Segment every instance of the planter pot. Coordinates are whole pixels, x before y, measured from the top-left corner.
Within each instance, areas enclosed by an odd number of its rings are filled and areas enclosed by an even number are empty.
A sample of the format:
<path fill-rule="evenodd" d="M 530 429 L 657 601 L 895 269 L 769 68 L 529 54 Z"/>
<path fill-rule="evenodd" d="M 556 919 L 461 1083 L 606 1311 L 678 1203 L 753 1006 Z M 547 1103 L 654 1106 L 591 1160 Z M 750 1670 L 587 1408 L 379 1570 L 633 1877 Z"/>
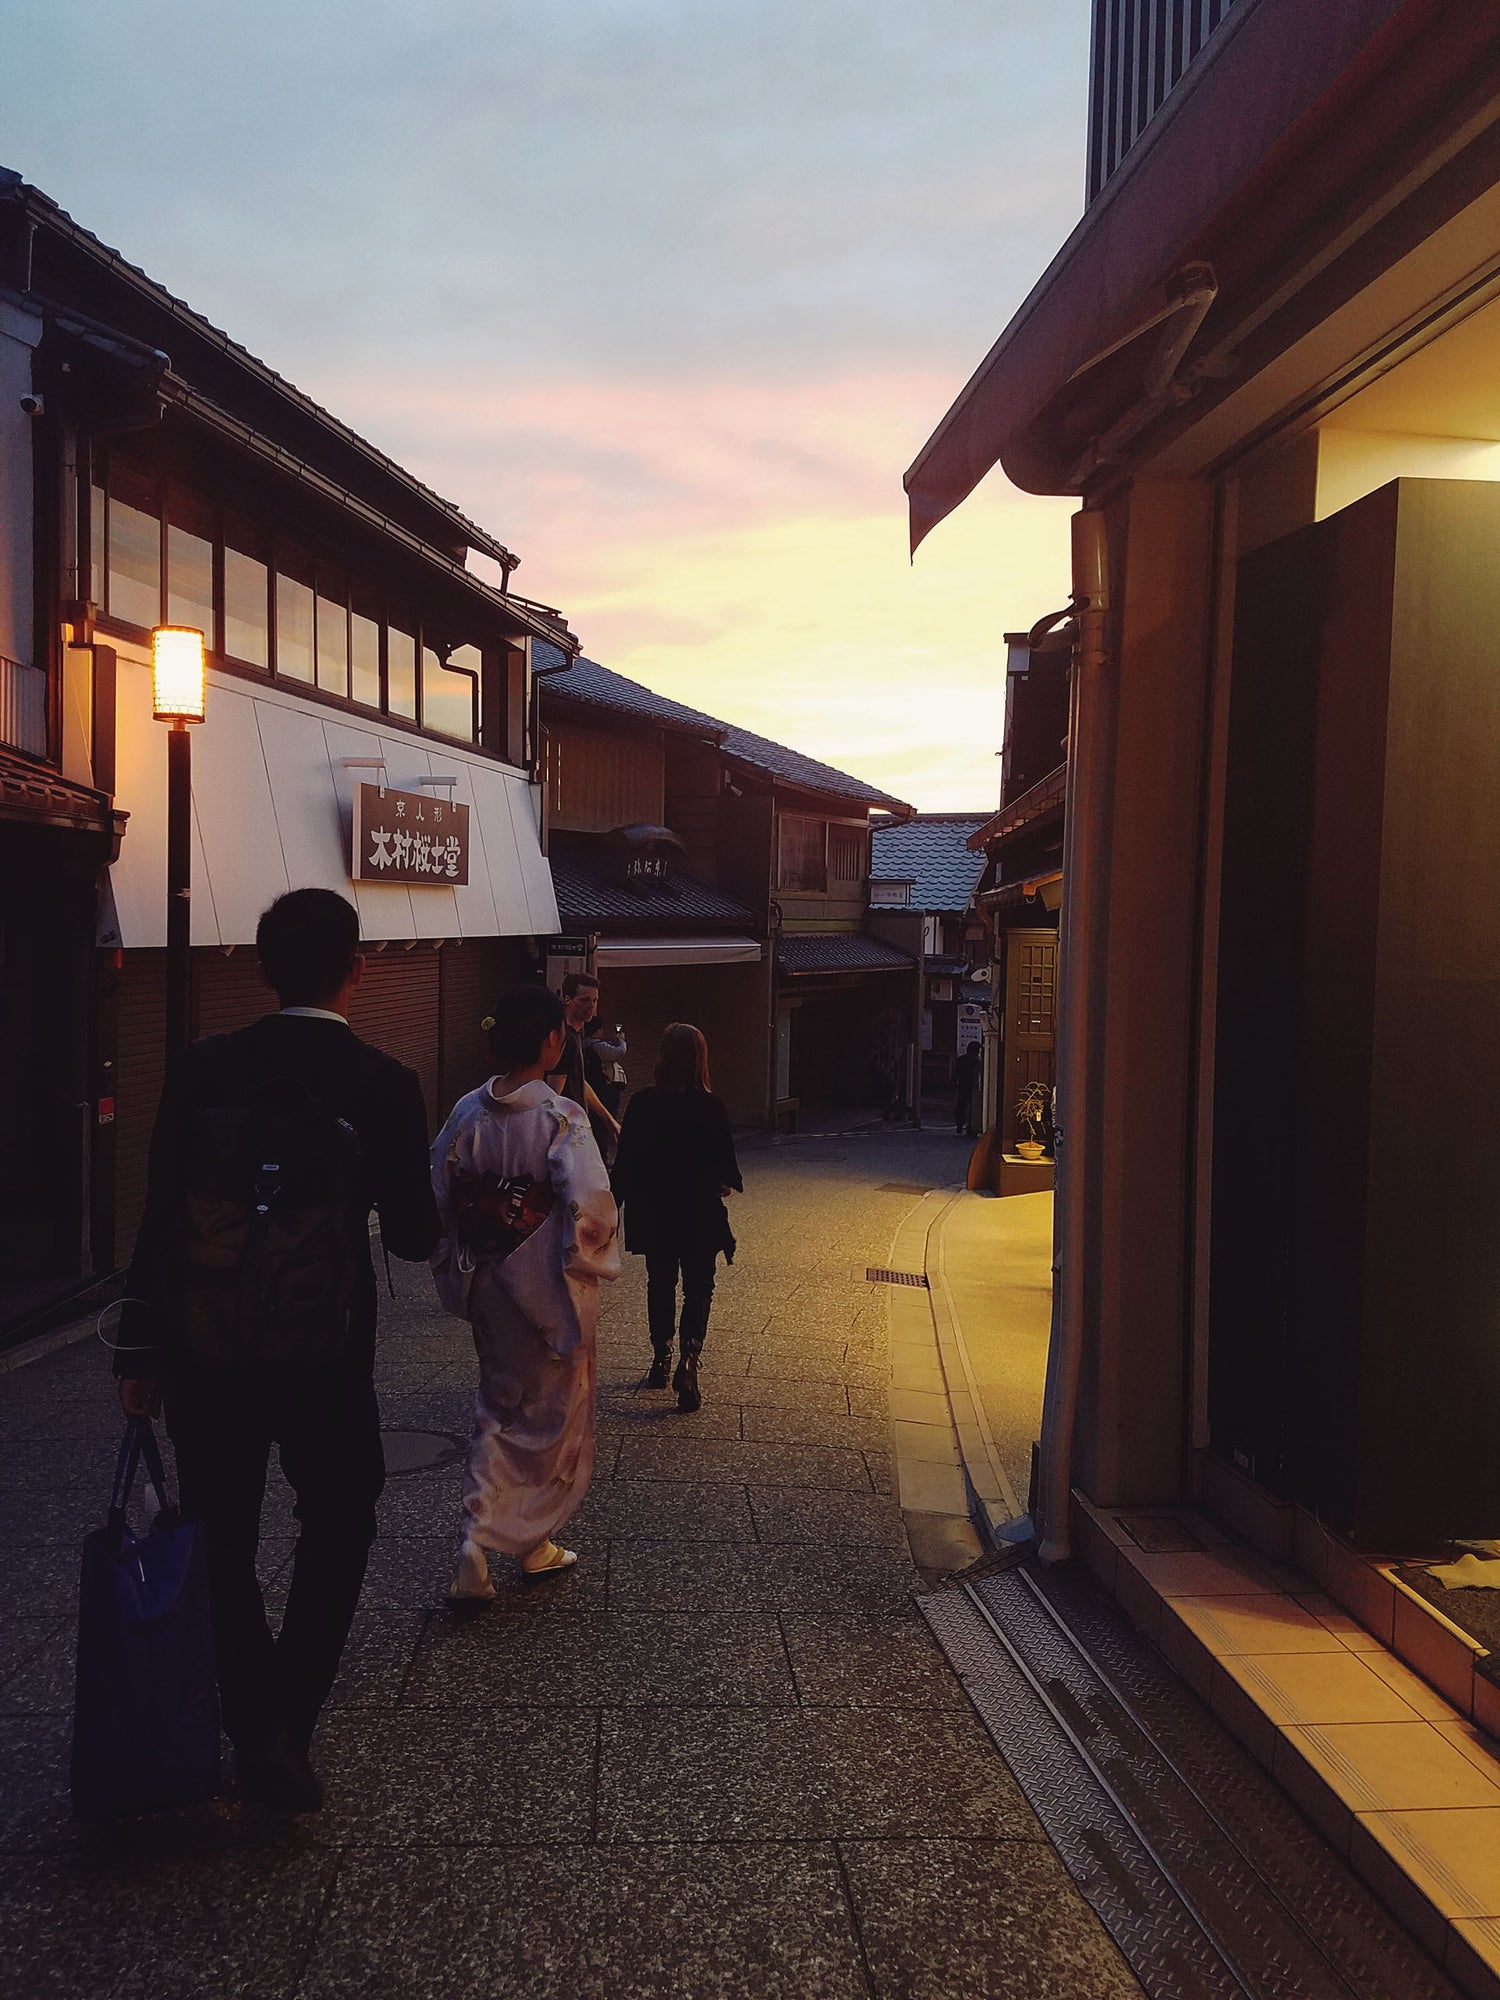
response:
<path fill-rule="evenodd" d="M 1044 1157 L 1045 1149 L 1042 1143 L 1032 1140 L 1025 1140 L 1017 1143 L 1016 1152 L 1022 1158 L 1028 1160 L 1038 1160 Z"/>

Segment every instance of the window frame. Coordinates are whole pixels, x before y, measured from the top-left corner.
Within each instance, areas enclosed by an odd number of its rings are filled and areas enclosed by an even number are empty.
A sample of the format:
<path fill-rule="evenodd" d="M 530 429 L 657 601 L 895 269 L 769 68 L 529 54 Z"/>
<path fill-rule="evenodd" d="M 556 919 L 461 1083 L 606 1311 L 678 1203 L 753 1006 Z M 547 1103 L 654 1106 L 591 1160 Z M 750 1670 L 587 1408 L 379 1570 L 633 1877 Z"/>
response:
<path fill-rule="evenodd" d="M 95 444 L 88 474 L 88 507 L 78 509 L 79 557 L 92 586 L 97 565 L 97 624 L 102 633 L 149 646 L 152 628 L 122 617 L 110 609 L 110 522 L 115 503 L 149 512 L 117 487 L 132 485 L 151 495 L 157 532 L 158 620 L 169 604 L 169 531 L 174 526 L 208 543 L 213 603 L 205 644 L 210 666 L 346 711 L 453 746 L 464 747 L 520 768 L 513 743 L 490 746 L 483 741 L 485 676 L 504 670 L 509 642 L 503 634 L 485 640 L 470 629 L 452 644 L 453 617 L 424 620 L 417 601 L 393 597 L 361 577 L 354 567 L 305 541 L 282 535 L 249 510 L 209 496 L 160 467 L 146 467 Z M 227 651 L 226 555 L 231 548 L 266 571 L 266 665 Z M 307 586 L 312 597 L 312 679 L 304 680 L 277 670 L 278 577 Z M 440 671 L 461 675 L 471 683 L 468 737 L 435 727 L 426 719 L 424 654 L 435 654 Z M 345 692 L 323 685 L 320 677 L 319 602 L 341 605 L 345 617 Z M 375 708 L 355 696 L 355 616 L 376 627 L 379 703 Z M 414 714 L 391 710 L 389 634 L 393 626 L 412 642 Z M 478 664 L 453 666 L 449 654 L 471 647 Z"/>

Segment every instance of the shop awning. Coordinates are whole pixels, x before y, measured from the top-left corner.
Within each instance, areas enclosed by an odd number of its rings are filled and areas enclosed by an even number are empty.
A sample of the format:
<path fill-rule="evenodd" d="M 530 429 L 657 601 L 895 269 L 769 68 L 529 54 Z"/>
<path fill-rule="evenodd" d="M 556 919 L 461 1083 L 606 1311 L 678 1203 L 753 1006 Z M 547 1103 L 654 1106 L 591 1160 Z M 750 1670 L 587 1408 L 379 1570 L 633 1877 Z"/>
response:
<path fill-rule="evenodd" d="M 560 927 L 529 784 L 523 774 L 462 747 L 381 727 L 380 720 L 307 702 L 272 686 L 213 671 L 209 678 L 206 720 L 193 729 L 192 943 L 234 947 L 252 942 L 260 912 L 289 887 L 322 886 L 354 899 L 366 941 L 545 935 Z M 114 913 L 106 913 L 100 941 L 130 948 L 165 944 L 166 728 L 152 719 L 150 671 L 143 657 L 121 647 L 118 671 L 117 803 L 131 814 L 119 858 L 110 871 Z M 417 791 L 421 778 L 454 777 L 451 798 L 470 807 L 469 881 L 462 885 L 353 884 L 349 875 L 353 784 L 379 780 L 379 771 L 346 767 L 346 760 L 381 760 L 387 786 Z"/>
<path fill-rule="evenodd" d="M 760 961 L 764 949 L 756 939 L 743 936 L 679 936 L 667 937 L 600 938 L 596 946 L 595 961 L 600 968 L 617 969 L 635 967 L 739 964 Z"/>
<path fill-rule="evenodd" d="M 1341 0 L 1339 5 L 1309 5 L 1307 0 L 1263 0 L 1232 10 L 1121 168 L 1095 200 L 905 475 L 913 548 L 998 465 L 1022 489 L 1040 493 L 1082 492 L 1079 457 L 1143 398 L 1153 362 L 1173 336 L 1184 273 L 1206 262 L 1218 294 L 1186 359 L 1205 364 L 1196 386 L 1206 399 L 1298 331 L 1287 300 L 1316 281 L 1346 292 L 1368 281 L 1353 244 L 1407 192 L 1396 177 L 1436 171 L 1448 123 L 1496 62 L 1497 22 L 1491 7 L 1434 9 L 1429 0 Z"/>

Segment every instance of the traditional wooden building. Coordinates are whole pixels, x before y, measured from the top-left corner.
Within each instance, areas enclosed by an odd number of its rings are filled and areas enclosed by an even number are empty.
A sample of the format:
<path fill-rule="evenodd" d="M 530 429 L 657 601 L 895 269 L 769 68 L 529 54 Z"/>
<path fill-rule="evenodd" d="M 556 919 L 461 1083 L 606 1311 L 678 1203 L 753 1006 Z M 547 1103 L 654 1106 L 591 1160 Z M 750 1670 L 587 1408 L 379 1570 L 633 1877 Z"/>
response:
<path fill-rule="evenodd" d="M 357 900 L 369 961 L 353 1024 L 418 1068 L 433 1116 L 484 1071 L 480 1022 L 498 985 L 534 963 L 533 940 L 558 928 L 551 882 L 539 843 L 529 651 L 534 642 L 571 646 L 562 618 L 509 588 L 516 559 L 506 548 L 19 179 L 0 180 L 0 882 L 5 964 L 0 1080 L 6 1137 L 0 1174 L 1 1319 L 16 1324 L 126 1259 L 138 1216 L 164 1051 L 166 729 L 152 719 L 150 633 L 163 622 L 200 628 L 209 657 L 205 720 L 193 730 L 191 1010 L 195 1033 L 235 1027 L 267 1008 L 252 942 L 259 912 L 286 888 L 321 883 Z M 361 802 L 370 838 L 355 844 Z"/>
<path fill-rule="evenodd" d="M 710 1038 L 716 1084 L 741 1122 L 791 1124 L 810 1106 L 884 1103 L 912 1111 L 917 1020 L 917 956 L 873 934 L 869 921 L 870 812 L 911 810 L 873 787 L 788 748 L 661 696 L 586 659 L 543 659 L 537 654 L 545 749 L 548 853 L 556 881 L 563 950 L 551 955 L 555 970 L 586 960 L 601 978 L 601 1019 L 625 1028 L 630 1084 L 648 1080 L 661 1030 L 671 1019 L 692 1018 Z"/>

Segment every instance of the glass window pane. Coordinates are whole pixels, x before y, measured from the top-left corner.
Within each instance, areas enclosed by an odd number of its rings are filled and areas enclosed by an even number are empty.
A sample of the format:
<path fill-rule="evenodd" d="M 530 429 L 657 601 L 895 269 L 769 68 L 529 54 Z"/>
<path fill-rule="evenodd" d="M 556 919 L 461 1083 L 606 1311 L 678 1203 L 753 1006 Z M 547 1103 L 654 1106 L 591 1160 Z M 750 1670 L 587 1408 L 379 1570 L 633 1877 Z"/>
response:
<path fill-rule="evenodd" d="M 391 623 L 387 629 L 387 705 L 390 713 L 415 720 L 417 715 L 416 650 L 414 636 Z"/>
<path fill-rule="evenodd" d="M 160 580 L 160 521 L 113 496 L 108 512 L 108 615 L 113 619 L 149 628 L 161 623 Z"/>
<path fill-rule="evenodd" d="M 447 668 L 433 649 L 423 648 L 422 717 L 424 727 L 467 742 L 472 741 L 474 734 L 474 682 L 467 673 L 452 671 L 457 668 L 468 668 L 477 673 L 482 662 L 479 650 L 471 645 L 453 649 Z"/>
<path fill-rule="evenodd" d="M 268 637 L 268 570 L 266 565 L 254 557 L 226 545 L 224 553 L 225 634 L 224 644 L 226 656 L 263 669 L 269 666 Z"/>
<path fill-rule="evenodd" d="M 380 668 L 380 636 L 378 623 L 371 618 L 354 611 L 351 615 L 351 678 L 350 693 L 353 701 L 378 710 L 381 703 Z"/>
<path fill-rule="evenodd" d="M 309 585 L 278 571 L 276 578 L 276 672 L 278 677 L 311 683 L 314 678 L 314 595 Z"/>
<path fill-rule="evenodd" d="M 347 609 L 345 605 L 319 594 L 316 608 L 317 646 L 317 683 L 319 687 L 344 698 L 349 695 L 349 646 Z"/>
<path fill-rule="evenodd" d="M 216 645 L 213 593 L 213 548 L 210 542 L 172 524 L 167 530 L 167 556 L 168 622 L 197 628 L 204 633 L 206 646 L 212 650 Z"/>
<path fill-rule="evenodd" d="M 104 601 L 105 525 L 105 495 L 102 487 L 94 483 L 90 490 L 90 584 L 89 593 L 91 601 L 102 609 Z"/>

